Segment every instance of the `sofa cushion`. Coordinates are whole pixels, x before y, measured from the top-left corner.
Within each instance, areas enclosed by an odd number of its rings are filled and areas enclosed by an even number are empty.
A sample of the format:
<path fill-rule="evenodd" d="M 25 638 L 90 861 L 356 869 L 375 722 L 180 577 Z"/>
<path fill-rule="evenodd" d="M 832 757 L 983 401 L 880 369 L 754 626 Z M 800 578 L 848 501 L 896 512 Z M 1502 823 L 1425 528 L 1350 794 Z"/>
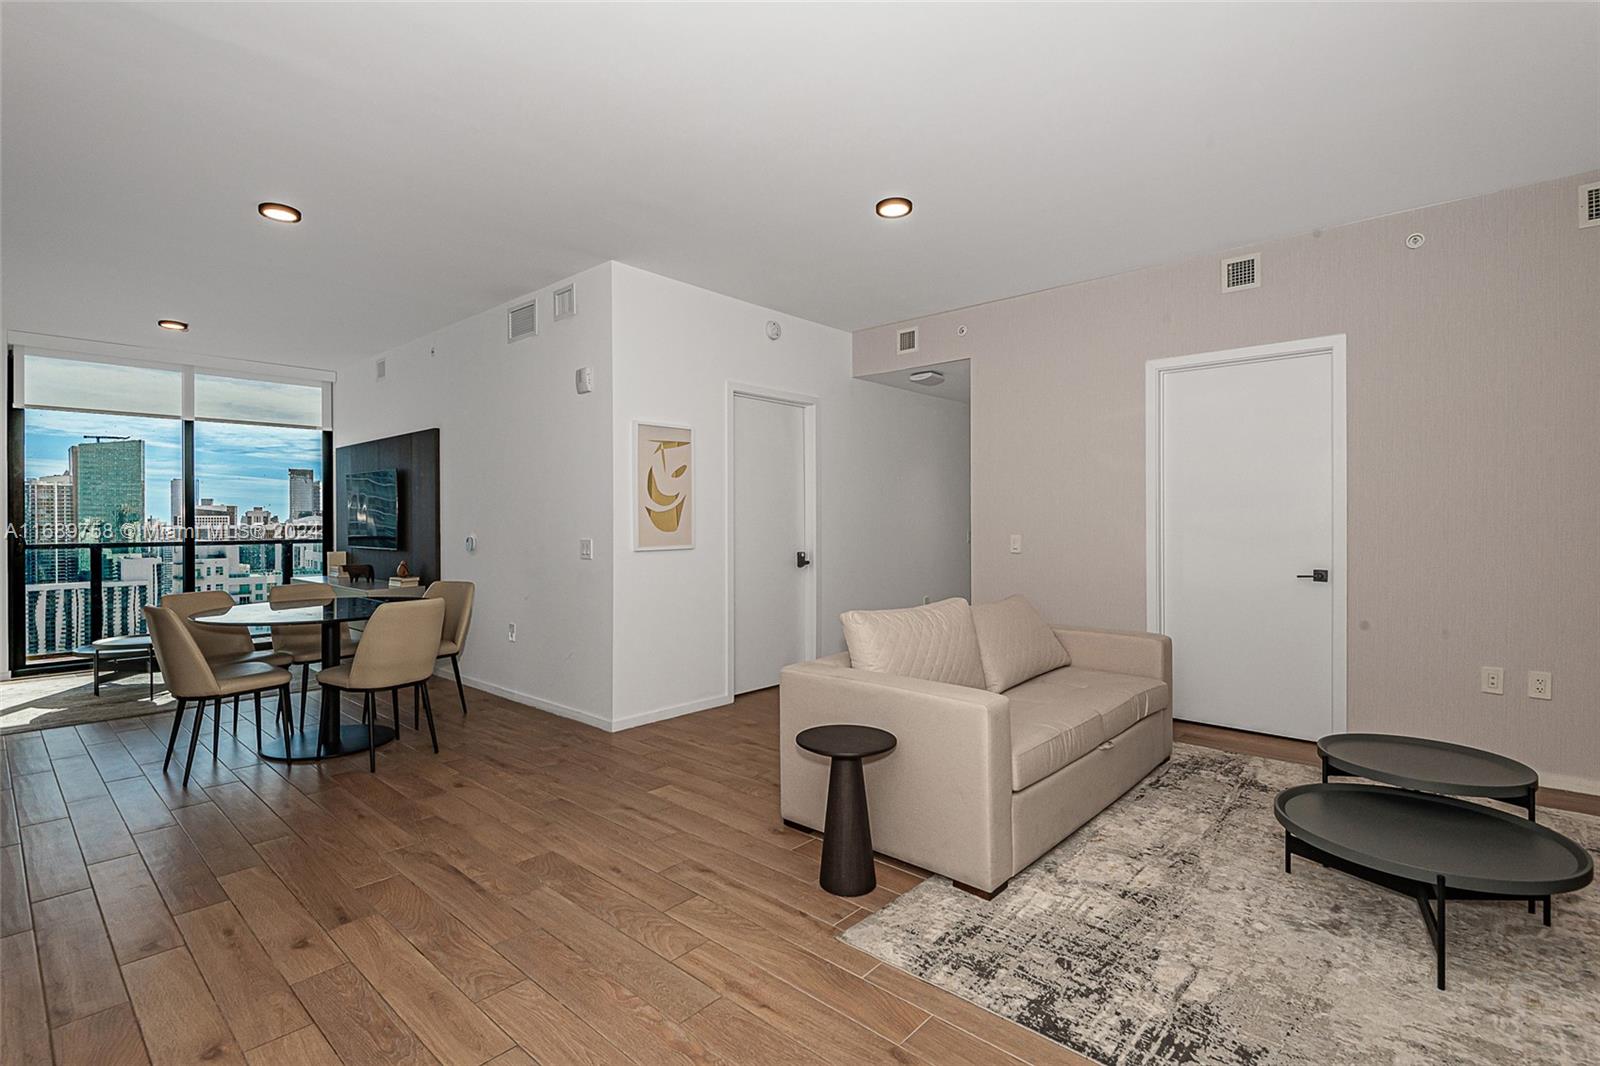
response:
<path fill-rule="evenodd" d="M 1107 740 L 1113 739 L 1137 722 L 1170 706 L 1170 690 L 1162 681 L 1069 666 L 1047 673 L 1006 691 L 1011 713 L 1013 791 L 1020 791 L 1079 759 Z"/>
<path fill-rule="evenodd" d="M 997 602 L 972 606 L 971 610 L 978 641 L 987 688 L 993 692 L 999 693 L 1049 671 L 1070 665 L 1070 658 L 1065 648 L 1029 601 L 1018 594 Z"/>
<path fill-rule="evenodd" d="M 982 660 L 969 606 L 963 598 L 952 598 L 935 603 L 906 609 L 845 612 L 840 616 L 853 668 L 978 688 L 985 688 Z"/>

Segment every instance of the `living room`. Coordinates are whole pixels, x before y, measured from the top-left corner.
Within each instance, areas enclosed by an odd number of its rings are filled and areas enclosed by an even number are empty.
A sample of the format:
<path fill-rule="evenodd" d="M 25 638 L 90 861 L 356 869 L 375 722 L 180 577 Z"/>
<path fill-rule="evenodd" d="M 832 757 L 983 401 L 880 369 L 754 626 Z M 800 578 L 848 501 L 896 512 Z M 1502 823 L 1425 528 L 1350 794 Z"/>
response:
<path fill-rule="evenodd" d="M 8 347 L 8 610 L 0 615 L 0 1059 L 7 1063 L 1063 1063 L 1582 1062 L 1599 1038 L 1600 753 L 1596 470 L 1600 449 L 1600 4 L 888 5 L 0 4 L 0 322 Z"/>

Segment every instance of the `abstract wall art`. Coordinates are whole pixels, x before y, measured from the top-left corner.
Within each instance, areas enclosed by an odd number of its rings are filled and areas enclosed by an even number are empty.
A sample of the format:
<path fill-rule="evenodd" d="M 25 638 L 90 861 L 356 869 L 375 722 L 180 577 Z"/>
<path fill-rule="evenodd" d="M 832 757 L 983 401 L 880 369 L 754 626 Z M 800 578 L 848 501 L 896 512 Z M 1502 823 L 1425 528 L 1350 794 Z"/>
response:
<path fill-rule="evenodd" d="M 634 547 L 637 551 L 693 548 L 693 460 L 692 430 L 688 427 L 654 423 L 634 422 Z"/>

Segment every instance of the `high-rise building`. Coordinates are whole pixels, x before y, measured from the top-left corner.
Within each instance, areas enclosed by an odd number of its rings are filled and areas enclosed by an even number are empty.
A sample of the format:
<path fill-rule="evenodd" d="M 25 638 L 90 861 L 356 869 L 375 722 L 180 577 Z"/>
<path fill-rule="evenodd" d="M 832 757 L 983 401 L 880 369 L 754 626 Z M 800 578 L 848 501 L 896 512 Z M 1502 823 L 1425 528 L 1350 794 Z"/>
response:
<path fill-rule="evenodd" d="M 320 509 L 320 482 L 316 479 L 312 470 L 300 468 L 290 468 L 288 472 L 289 478 L 289 506 L 287 518 L 292 521 L 303 516 L 318 513 Z"/>
<path fill-rule="evenodd" d="M 101 439 L 71 446 L 69 450 L 69 473 L 74 483 L 76 519 L 88 538 L 108 540 L 124 539 L 123 527 L 142 524 L 145 518 L 145 441 L 129 439 Z"/>
<path fill-rule="evenodd" d="M 193 522 L 197 537 L 201 539 L 219 539 L 229 537 L 237 523 L 237 509 L 236 505 L 218 504 L 210 497 L 201 499 L 196 505 Z"/>
<path fill-rule="evenodd" d="M 183 505 L 183 481 L 177 477 L 170 481 L 170 507 L 172 518 L 172 525 L 179 528 L 184 524 Z"/>
<path fill-rule="evenodd" d="M 69 473 L 28 479 L 25 486 L 25 536 L 31 543 L 75 540 L 76 510 L 73 478 Z"/>

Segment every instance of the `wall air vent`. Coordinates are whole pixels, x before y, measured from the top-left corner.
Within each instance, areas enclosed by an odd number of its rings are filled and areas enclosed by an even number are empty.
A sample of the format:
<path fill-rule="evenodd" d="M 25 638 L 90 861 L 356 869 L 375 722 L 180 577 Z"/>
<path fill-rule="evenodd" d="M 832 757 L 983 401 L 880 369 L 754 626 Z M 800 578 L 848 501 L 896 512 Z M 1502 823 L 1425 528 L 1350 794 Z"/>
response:
<path fill-rule="evenodd" d="M 1580 219 L 1580 227 L 1600 226 L 1600 182 L 1583 185 L 1580 190 L 1582 201 Z"/>
<path fill-rule="evenodd" d="M 1231 291 L 1258 287 L 1260 282 L 1259 259 L 1257 255 L 1226 259 L 1222 263 L 1222 291 Z"/>
<path fill-rule="evenodd" d="M 899 330 L 897 336 L 897 351 L 901 354 L 915 353 L 918 349 L 918 331 L 916 327 Z"/>
<path fill-rule="evenodd" d="M 381 380 L 386 377 L 386 359 L 380 357 L 376 362 L 375 366 L 376 374 L 376 379 Z"/>
<path fill-rule="evenodd" d="M 538 335 L 538 305 L 536 301 L 512 309 L 508 314 L 508 343 L 530 336 Z"/>
<path fill-rule="evenodd" d="M 554 319 L 558 321 L 573 317 L 577 314 L 574 285 L 570 284 L 554 291 Z"/>

